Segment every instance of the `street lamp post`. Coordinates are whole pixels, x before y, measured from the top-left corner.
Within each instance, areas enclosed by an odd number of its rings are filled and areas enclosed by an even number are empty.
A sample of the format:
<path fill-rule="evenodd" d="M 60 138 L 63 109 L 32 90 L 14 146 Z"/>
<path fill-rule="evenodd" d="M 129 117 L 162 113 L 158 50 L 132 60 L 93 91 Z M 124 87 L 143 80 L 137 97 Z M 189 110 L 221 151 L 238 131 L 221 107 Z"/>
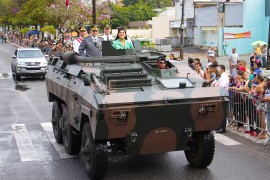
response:
<path fill-rule="evenodd" d="M 96 24 L 96 0 L 92 0 L 92 6 L 93 20 L 93 25 Z"/>

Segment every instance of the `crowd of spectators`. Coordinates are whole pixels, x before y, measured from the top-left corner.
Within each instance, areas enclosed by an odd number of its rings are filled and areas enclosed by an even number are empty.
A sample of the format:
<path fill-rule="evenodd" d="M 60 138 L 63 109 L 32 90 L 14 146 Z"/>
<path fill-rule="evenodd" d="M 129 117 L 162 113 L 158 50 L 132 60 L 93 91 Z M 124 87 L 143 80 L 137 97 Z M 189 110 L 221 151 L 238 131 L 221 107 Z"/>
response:
<path fill-rule="evenodd" d="M 32 36 L 23 35 L 19 33 L 13 33 L 11 32 L 6 34 L 8 40 L 22 47 L 30 47 L 37 48 L 41 49 L 44 54 L 49 55 L 59 54 L 68 51 L 72 51 L 72 45 L 70 40 L 70 43 L 69 43 L 65 40 L 61 38 L 57 39 L 59 40 L 54 39 L 49 36 L 42 39 L 37 35 L 30 35 Z"/>
<path fill-rule="evenodd" d="M 237 121 L 236 126 L 239 131 L 243 131 L 250 134 L 252 136 L 261 136 L 257 137 L 263 139 L 267 138 L 266 128 L 266 120 L 270 125 L 270 112 L 268 112 L 270 105 L 270 80 L 266 78 L 262 75 L 262 67 L 266 66 L 265 60 L 266 54 L 266 47 L 264 44 L 261 48 L 259 44 L 254 47 L 254 51 L 250 58 L 250 70 L 247 72 L 246 61 L 240 60 L 235 48 L 233 48 L 228 60 L 230 73 L 226 73 L 225 65 L 219 65 L 216 60 L 214 51 L 211 49 L 207 52 L 208 63 L 204 68 L 199 58 L 188 58 L 188 65 L 205 80 L 202 86 L 221 86 L 229 91 L 230 105 L 235 122 Z M 13 41 L 17 40 L 22 47 L 36 47 L 41 49 L 46 55 L 60 55 L 64 52 L 73 50 L 72 43 L 67 43 L 62 39 L 56 40 L 49 37 L 39 41 L 39 36 L 25 36 L 14 33 L 12 34 L 8 34 L 9 41 Z M 225 129 L 226 125 L 226 120 L 225 118 L 223 125 L 216 131 L 222 133 L 227 131 Z M 170 60 L 179 60 L 172 54 L 170 54 Z M 243 128 L 245 124 L 249 125 L 248 129 Z"/>
<path fill-rule="evenodd" d="M 229 72 L 226 72 L 225 65 L 219 65 L 215 59 L 213 53 L 208 53 L 208 63 L 204 68 L 198 58 L 188 58 L 188 65 L 205 80 L 202 86 L 221 86 L 228 90 L 230 102 L 230 112 L 232 112 L 233 120 L 237 123 L 233 123 L 237 130 L 251 135 L 260 139 L 267 139 L 267 133 L 266 128 L 269 132 L 270 118 L 270 80 L 264 76 L 262 71 L 263 63 L 259 56 L 256 56 L 256 51 L 253 55 L 255 56 L 250 60 L 251 64 L 250 69 L 248 72 L 245 60 L 240 60 L 235 48 L 233 48 L 228 60 L 229 62 Z M 224 122 L 217 131 L 221 133 L 226 132 L 226 118 Z M 267 123 L 268 128 L 265 127 Z"/>

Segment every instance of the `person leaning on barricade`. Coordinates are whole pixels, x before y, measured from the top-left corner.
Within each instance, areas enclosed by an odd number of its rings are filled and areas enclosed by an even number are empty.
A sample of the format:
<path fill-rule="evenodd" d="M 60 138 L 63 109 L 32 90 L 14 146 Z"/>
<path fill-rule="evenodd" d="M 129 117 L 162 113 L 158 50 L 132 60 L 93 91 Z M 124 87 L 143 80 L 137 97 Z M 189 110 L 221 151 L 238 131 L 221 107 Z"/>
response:
<path fill-rule="evenodd" d="M 255 86 L 254 85 L 254 67 L 251 67 L 250 70 L 250 74 L 249 78 L 244 87 L 244 91 L 249 94 L 248 95 L 246 99 L 246 104 L 245 109 L 248 117 L 249 129 L 244 132 L 251 135 L 251 136 L 255 136 L 257 135 L 256 130 L 256 126 L 255 128 L 254 122 L 258 127 L 259 116 L 257 112 L 256 111 L 256 106 L 253 102 L 253 97 L 252 92 Z"/>
<path fill-rule="evenodd" d="M 260 75 L 256 75 L 254 78 L 254 82 L 257 82 L 255 83 L 254 83 L 251 89 L 252 101 L 252 102 L 256 108 L 256 113 L 257 113 L 259 117 L 257 122 L 255 126 L 260 127 L 261 131 L 258 129 L 256 133 L 255 131 L 253 134 L 253 136 L 255 136 L 259 135 L 258 139 L 266 139 L 267 136 L 265 130 L 266 128 L 265 113 L 263 101 L 264 93 L 265 89 L 264 76 Z"/>
<path fill-rule="evenodd" d="M 265 105 L 265 109 L 267 124 L 267 131 L 270 138 L 270 77 L 267 77 L 266 86 L 264 99 Z"/>
<path fill-rule="evenodd" d="M 244 74 L 244 72 L 240 70 L 238 70 L 236 75 L 235 78 L 235 82 L 230 85 L 229 90 L 231 100 L 233 111 L 234 116 L 236 121 L 237 121 L 237 128 L 239 131 L 243 130 L 243 123 L 245 122 L 244 117 L 244 106 L 245 98 L 243 93 L 244 91 L 244 86 L 246 82 L 243 78 Z"/>

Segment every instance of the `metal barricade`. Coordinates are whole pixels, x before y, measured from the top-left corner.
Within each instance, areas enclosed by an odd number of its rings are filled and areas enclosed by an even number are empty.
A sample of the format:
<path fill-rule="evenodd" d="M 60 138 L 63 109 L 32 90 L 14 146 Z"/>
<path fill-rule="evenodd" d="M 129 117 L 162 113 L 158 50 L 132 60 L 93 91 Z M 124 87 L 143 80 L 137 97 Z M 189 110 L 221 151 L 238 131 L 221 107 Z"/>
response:
<path fill-rule="evenodd" d="M 244 126 L 249 126 L 250 130 L 250 131 L 257 132 L 253 134 L 255 138 L 255 141 L 266 134 L 266 136 L 270 137 L 270 132 L 269 134 L 270 126 L 270 102 L 264 102 L 263 98 L 249 93 L 241 92 L 230 90 L 229 93 L 229 100 L 230 100 L 228 112 L 227 117 L 227 121 L 229 122 L 229 126 L 233 126 L 237 128 L 237 129 L 242 128 L 244 129 Z M 267 125 L 268 127 L 267 129 L 266 126 L 266 121 L 268 121 Z M 269 137 L 267 141 L 265 144 L 270 141 Z M 257 133 L 257 136 L 254 135 Z"/>

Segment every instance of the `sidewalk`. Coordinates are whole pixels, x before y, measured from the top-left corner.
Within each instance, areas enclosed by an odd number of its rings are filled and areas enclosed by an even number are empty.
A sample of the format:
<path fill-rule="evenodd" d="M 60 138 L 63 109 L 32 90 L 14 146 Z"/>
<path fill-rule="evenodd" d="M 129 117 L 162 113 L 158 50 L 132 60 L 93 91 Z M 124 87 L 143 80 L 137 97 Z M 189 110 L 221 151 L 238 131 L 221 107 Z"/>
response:
<path fill-rule="evenodd" d="M 183 61 L 187 62 L 188 58 L 188 57 L 195 58 L 199 58 L 201 61 L 203 67 L 205 67 L 207 65 L 208 61 L 207 56 L 207 52 L 202 51 L 200 48 L 194 46 L 190 46 L 188 47 L 184 47 L 183 49 L 184 57 Z M 217 57 L 216 60 L 218 61 L 219 65 L 225 65 L 226 69 L 226 71 L 229 71 L 229 64 L 228 62 L 229 56 L 225 56 L 221 57 Z M 250 59 L 250 54 L 246 54 L 248 55 L 239 55 L 239 59 L 242 60 L 244 60 L 246 62 L 247 68 L 249 71 L 250 62 L 249 57 Z M 179 51 L 173 51 L 169 52 L 161 52 L 167 55 L 171 54 L 171 53 L 175 55 L 177 57 L 179 57 L 180 53 Z"/>

